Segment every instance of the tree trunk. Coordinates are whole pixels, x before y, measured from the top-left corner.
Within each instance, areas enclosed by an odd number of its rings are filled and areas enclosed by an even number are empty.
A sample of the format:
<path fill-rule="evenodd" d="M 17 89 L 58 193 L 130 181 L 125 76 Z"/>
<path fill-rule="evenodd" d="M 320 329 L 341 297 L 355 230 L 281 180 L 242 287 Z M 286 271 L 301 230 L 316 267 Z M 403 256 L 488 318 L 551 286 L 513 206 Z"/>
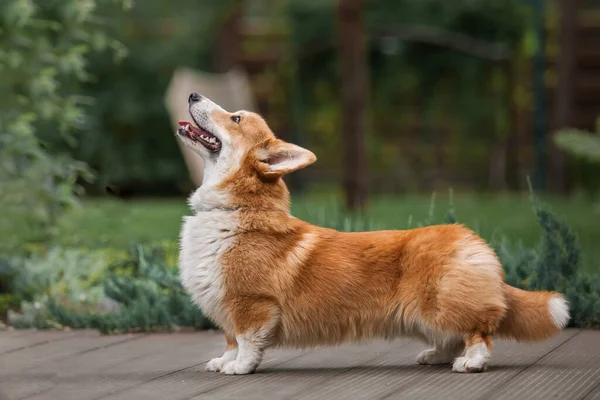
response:
<path fill-rule="evenodd" d="M 506 164 L 506 181 L 509 190 L 514 191 L 518 191 L 520 187 L 519 134 L 516 122 L 518 118 L 516 106 L 514 103 L 516 84 L 516 74 L 512 59 L 504 62 L 504 69 L 507 79 L 507 85 L 505 95 L 505 99 L 508 110 L 508 116 L 507 137 L 506 141 L 507 145 Z"/>
<path fill-rule="evenodd" d="M 575 61 L 575 49 L 576 43 L 575 38 L 577 26 L 577 0 L 560 0 L 560 13 L 561 17 L 559 42 L 560 46 L 559 58 L 557 62 L 557 73 L 558 81 L 554 96 L 554 120 L 552 125 L 553 131 L 570 126 L 573 122 L 573 96 Z M 562 193 L 568 191 L 568 167 L 565 154 L 550 143 L 549 150 L 549 163 L 548 186 L 551 191 Z"/>
<path fill-rule="evenodd" d="M 365 147 L 367 88 L 367 68 L 366 49 L 363 15 L 364 7 L 362 0 L 338 0 L 338 17 L 341 75 L 342 119 L 341 123 L 344 149 L 344 185 L 347 207 L 351 210 L 356 211 L 364 209 L 367 199 L 367 177 Z"/>
<path fill-rule="evenodd" d="M 225 73 L 234 68 L 236 65 L 240 55 L 241 48 L 240 44 L 242 40 L 240 36 L 244 2 L 240 0 L 235 2 L 227 12 L 221 25 L 214 44 L 213 51 L 213 66 L 216 72 L 221 73 Z"/>
<path fill-rule="evenodd" d="M 542 190 L 546 189 L 546 179 L 547 173 L 546 168 L 547 130 L 547 118 L 545 73 L 547 68 L 546 55 L 546 13 L 545 0 L 532 0 L 535 10 L 535 27 L 538 44 L 533 61 L 533 81 L 532 83 L 534 95 L 533 130 L 533 139 L 535 151 L 535 161 L 533 181 L 533 185 L 536 190 Z"/>

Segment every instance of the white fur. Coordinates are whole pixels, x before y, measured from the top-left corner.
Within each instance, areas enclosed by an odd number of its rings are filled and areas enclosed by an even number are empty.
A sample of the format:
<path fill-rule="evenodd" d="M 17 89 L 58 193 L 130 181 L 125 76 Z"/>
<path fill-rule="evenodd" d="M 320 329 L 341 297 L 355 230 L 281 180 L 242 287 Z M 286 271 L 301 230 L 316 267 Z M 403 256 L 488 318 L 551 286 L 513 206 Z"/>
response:
<path fill-rule="evenodd" d="M 424 365 L 430 365 L 445 364 L 450 362 L 454 360 L 454 355 L 448 354 L 443 351 L 439 351 L 435 348 L 431 348 L 433 349 L 428 349 L 423 351 L 418 355 L 416 359 L 417 363 Z"/>
<path fill-rule="evenodd" d="M 238 353 L 236 359 L 225 364 L 221 370 L 221 373 L 229 375 L 240 375 L 253 373 L 256 369 L 262 360 L 264 351 L 271 343 L 272 335 L 280 320 L 280 314 L 278 308 L 273 308 L 270 321 L 261 328 L 257 330 L 249 331 L 236 335 L 236 340 L 238 344 Z"/>
<path fill-rule="evenodd" d="M 554 324 L 558 329 L 562 329 L 566 327 L 570 319 L 568 303 L 562 296 L 556 296 L 551 298 L 548 304 L 550 314 Z"/>
<path fill-rule="evenodd" d="M 231 349 L 233 350 L 228 350 L 220 357 L 211 359 L 207 364 L 206 371 L 213 372 L 218 372 L 222 370 L 224 365 L 231 361 L 236 359 L 238 353 L 238 349 Z"/>
<path fill-rule="evenodd" d="M 239 226 L 239 213 L 230 208 L 230 197 L 227 191 L 219 188 L 219 184 L 234 171 L 240 168 L 244 149 L 235 149 L 232 145 L 229 133 L 213 122 L 210 116 L 214 110 L 224 110 L 208 99 L 203 99 L 190 105 L 189 111 L 196 124 L 216 136 L 221 142 L 220 154 L 216 156 L 201 145 L 178 135 L 184 144 L 196 152 L 204 161 L 203 185 L 193 193 L 188 200 L 190 208 L 195 212 L 195 216 L 185 217 L 181 233 L 180 271 L 182 284 L 205 315 L 226 331 L 233 332 L 234 328 L 230 316 L 223 305 L 224 288 L 223 284 L 221 258 L 235 243 L 237 230 Z M 226 351 L 221 357 L 210 360 L 206 367 L 207 371 L 220 371 L 226 374 L 246 374 L 254 371 L 262 358 L 262 351 L 257 352 L 255 344 L 243 337 L 237 337 L 238 349 Z"/>
<path fill-rule="evenodd" d="M 453 371 L 462 373 L 475 372 L 481 372 L 486 369 L 490 358 L 490 353 L 487 347 L 484 343 L 479 343 L 466 349 L 465 356 L 456 358 L 453 365 Z"/>
<path fill-rule="evenodd" d="M 236 335 L 239 350 L 236 359 L 225 364 L 221 371 L 221 373 L 228 375 L 241 375 L 253 373 L 256 369 L 262 360 L 264 348 L 260 340 L 257 340 L 257 335 L 250 334 Z"/>
<path fill-rule="evenodd" d="M 318 242 L 319 238 L 316 234 L 309 232 L 303 234 L 302 238 L 296 245 L 287 255 L 286 259 L 286 263 L 290 265 L 302 265 L 307 259 Z"/>
<path fill-rule="evenodd" d="M 208 317 L 223 329 L 232 329 L 230 319 L 222 304 L 224 292 L 220 259 L 234 244 L 237 229 L 239 225 L 239 217 L 236 211 L 228 209 L 230 202 L 229 193 L 218 188 L 219 183 L 234 170 L 240 167 L 241 157 L 232 147 L 230 135 L 211 120 L 211 113 L 223 109 L 208 99 L 204 98 L 190 105 L 189 111 L 196 124 L 215 135 L 223 144 L 218 158 L 204 147 L 182 136 L 178 136 L 183 143 L 204 159 L 203 183 L 188 199 L 189 206 L 195 212 L 194 216 L 185 217 L 181 233 L 180 271 L 182 283 L 194 301 Z"/>
<path fill-rule="evenodd" d="M 190 114 L 197 125 L 215 135 L 221 142 L 222 146 L 219 155 L 215 156 L 202 145 L 194 142 L 177 134 L 182 143 L 197 153 L 204 161 L 204 165 L 202 186 L 196 190 L 188 200 L 189 205 L 195 212 L 228 208 L 231 203 L 227 191 L 217 188 L 219 184 L 234 171 L 240 168 L 243 155 L 243 149 L 235 149 L 231 142 L 231 137 L 228 132 L 213 122 L 210 116 L 213 111 L 225 111 L 219 106 L 205 97 L 199 101 L 191 104 L 189 108 Z"/>
<path fill-rule="evenodd" d="M 193 216 L 185 217 L 181 234 L 180 271 L 182 284 L 190 294 L 195 303 L 201 308 L 204 313 L 221 327 L 225 329 L 231 328 L 229 318 L 222 304 L 224 292 L 220 260 L 223 254 L 234 245 L 236 238 L 235 233 L 239 223 L 237 213 L 232 211 L 213 210 L 211 211 L 202 211 Z"/>
<path fill-rule="evenodd" d="M 455 340 L 449 341 L 443 345 L 436 345 L 435 348 L 424 350 L 417 356 L 416 360 L 419 364 L 428 365 L 447 364 L 453 362 L 457 356 L 459 356 L 464 346 L 462 344 L 462 340 Z"/>
<path fill-rule="evenodd" d="M 493 251 L 485 244 L 472 236 L 462 239 L 458 247 L 458 257 L 464 262 L 478 271 L 487 274 L 495 280 L 499 278 L 498 283 L 500 284 L 504 281 L 503 270 L 501 264 Z"/>

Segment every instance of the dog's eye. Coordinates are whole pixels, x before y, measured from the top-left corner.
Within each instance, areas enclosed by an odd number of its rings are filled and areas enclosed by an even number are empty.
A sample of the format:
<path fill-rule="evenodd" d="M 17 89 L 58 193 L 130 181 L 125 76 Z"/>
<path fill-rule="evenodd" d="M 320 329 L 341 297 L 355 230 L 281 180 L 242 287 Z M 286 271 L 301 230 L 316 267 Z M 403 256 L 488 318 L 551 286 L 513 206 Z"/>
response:
<path fill-rule="evenodd" d="M 233 116 L 231 117 L 232 121 L 238 124 L 240 123 L 240 116 L 234 115 L 236 116 Z"/>

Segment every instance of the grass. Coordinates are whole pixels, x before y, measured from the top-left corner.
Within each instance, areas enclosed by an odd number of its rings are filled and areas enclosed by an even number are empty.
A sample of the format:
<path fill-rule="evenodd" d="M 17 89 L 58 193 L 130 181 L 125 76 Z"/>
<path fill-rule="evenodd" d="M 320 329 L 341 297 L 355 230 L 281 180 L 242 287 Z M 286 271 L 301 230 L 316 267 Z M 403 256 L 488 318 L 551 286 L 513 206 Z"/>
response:
<path fill-rule="evenodd" d="M 82 207 L 67 214 L 59 223 L 59 240 L 62 245 L 109 246 L 123 247 L 135 242 L 148 242 L 178 239 L 182 216 L 191 214 L 184 199 L 147 199 L 128 202 L 112 199 L 87 199 Z M 453 202 L 456 215 L 459 221 L 474 229 L 487 239 L 498 233 L 503 233 L 513 240 L 519 240 L 528 245 L 536 244 L 540 236 L 540 229 L 532 212 L 531 204 L 527 195 L 503 195 L 459 194 L 454 196 Z M 589 271 L 599 271 L 600 247 L 596 244 L 600 236 L 600 215 L 594 202 L 583 197 L 567 198 L 542 197 L 556 213 L 567 222 L 579 236 L 583 249 L 585 267 Z M 430 212 L 431 196 L 415 195 L 400 196 L 379 196 L 371 199 L 367 215 L 378 229 L 404 229 L 415 226 L 426 219 Z M 296 217 L 311 221 L 319 210 L 333 206 L 336 200 L 335 196 L 322 195 L 295 196 L 292 210 Z M 435 196 L 434 221 L 443 221 L 448 209 L 449 194 Z"/>

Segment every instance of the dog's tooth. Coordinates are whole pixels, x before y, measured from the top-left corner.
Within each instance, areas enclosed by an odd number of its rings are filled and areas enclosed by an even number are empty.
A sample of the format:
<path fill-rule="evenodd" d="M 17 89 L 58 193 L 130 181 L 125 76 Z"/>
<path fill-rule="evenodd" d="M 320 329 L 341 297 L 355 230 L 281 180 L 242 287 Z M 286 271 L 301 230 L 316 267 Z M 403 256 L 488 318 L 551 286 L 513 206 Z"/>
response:
<path fill-rule="evenodd" d="M 210 142 L 209 140 L 210 143 L 215 143 L 216 142 L 215 138 L 210 138 Z"/>

